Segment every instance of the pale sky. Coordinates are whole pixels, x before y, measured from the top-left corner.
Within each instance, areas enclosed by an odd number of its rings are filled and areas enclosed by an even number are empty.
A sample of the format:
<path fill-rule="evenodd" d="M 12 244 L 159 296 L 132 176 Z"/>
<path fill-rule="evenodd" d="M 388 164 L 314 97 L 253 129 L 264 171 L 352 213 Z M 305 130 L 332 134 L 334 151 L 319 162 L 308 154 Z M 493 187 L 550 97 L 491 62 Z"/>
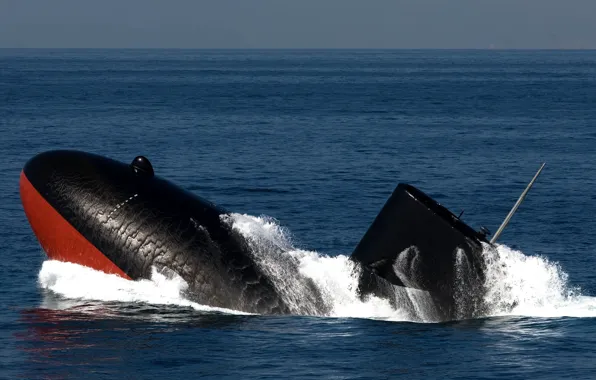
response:
<path fill-rule="evenodd" d="M 596 0 L 311 0 L 286 1 L 282 0 L 12 0 L 0 0 L 0 47 L 85 48 L 492 48 L 596 48 Z"/>

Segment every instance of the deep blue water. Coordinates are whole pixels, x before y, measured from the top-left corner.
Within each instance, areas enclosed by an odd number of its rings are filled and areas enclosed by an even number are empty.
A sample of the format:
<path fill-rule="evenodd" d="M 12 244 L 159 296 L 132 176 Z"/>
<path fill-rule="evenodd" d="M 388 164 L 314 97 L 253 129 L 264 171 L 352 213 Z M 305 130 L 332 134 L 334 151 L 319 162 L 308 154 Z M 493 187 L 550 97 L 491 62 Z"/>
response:
<path fill-rule="evenodd" d="M 248 378 L 550 378 L 592 378 L 596 369 L 596 278 L 592 269 L 596 263 L 596 51 L 223 51 L 139 50 L 0 50 L 0 376 L 6 378 Z M 398 182 L 410 182 L 434 197 L 476 228 L 483 224 L 494 232 L 542 161 L 548 165 L 500 240 L 504 263 L 510 273 L 497 281 L 521 306 L 512 313 L 496 313 L 481 319 L 443 323 L 421 323 L 380 316 L 363 304 L 340 318 L 305 316 L 252 316 L 207 312 L 181 303 L 168 305 L 126 298 L 131 290 L 107 287 L 108 297 L 96 296 L 103 286 L 84 275 L 72 276 L 67 267 L 53 268 L 50 274 L 66 284 L 63 289 L 38 279 L 45 258 L 24 216 L 18 194 L 19 173 L 25 162 L 36 153 L 55 148 L 83 149 L 128 162 L 140 154 L 148 156 L 159 174 L 231 210 L 249 215 L 270 215 L 289 231 L 293 247 L 317 252 L 316 257 L 349 255 Z M 73 295 L 79 289 L 89 289 L 89 293 Z"/>

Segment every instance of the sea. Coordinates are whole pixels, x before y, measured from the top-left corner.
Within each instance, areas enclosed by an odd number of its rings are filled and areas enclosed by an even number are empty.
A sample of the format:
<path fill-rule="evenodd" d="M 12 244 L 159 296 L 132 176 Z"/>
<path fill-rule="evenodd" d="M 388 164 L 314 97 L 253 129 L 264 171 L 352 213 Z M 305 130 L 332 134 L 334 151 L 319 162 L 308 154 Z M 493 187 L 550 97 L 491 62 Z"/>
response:
<path fill-rule="evenodd" d="M 172 378 L 255 379 L 530 379 L 596 378 L 596 51 L 444 50 L 1 50 L 0 64 L 0 379 L 168 379 Z M 255 315 L 194 303 L 184 297 L 185 281 L 155 272 L 150 280 L 129 281 L 73 264 L 48 260 L 29 226 L 19 199 L 19 175 L 25 163 L 38 152 L 64 148 L 82 150 L 129 162 L 137 155 L 148 156 L 157 174 L 231 211 L 237 227 L 266 254 L 269 245 L 284 247 L 283 255 L 298 260 L 300 274 L 312 280 L 333 308 L 327 315 Z M 405 310 L 373 296 L 362 300 L 356 293 L 356 279 L 349 256 L 399 182 L 412 184 L 433 197 L 475 229 L 485 226 L 494 233 L 543 161 L 546 168 L 499 239 L 496 256 L 488 265 L 486 278 L 488 311 L 479 318 L 438 322 L 426 319 L 422 310 Z"/>

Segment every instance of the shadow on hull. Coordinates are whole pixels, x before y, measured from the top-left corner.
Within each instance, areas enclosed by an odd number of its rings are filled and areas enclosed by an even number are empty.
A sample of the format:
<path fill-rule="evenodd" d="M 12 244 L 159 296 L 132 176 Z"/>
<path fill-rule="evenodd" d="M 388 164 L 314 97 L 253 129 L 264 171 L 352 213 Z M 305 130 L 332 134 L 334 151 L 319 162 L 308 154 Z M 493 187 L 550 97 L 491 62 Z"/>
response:
<path fill-rule="evenodd" d="M 232 229 L 226 218 L 228 211 L 155 175 L 147 158 L 137 157 L 130 165 L 92 154 L 75 151 L 51 151 L 37 155 L 26 164 L 21 174 L 20 190 L 23 207 L 33 230 L 49 258 L 76 263 L 132 280 L 150 278 L 152 266 L 162 271 L 172 271 L 189 283 L 187 298 L 207 305 L 263 314 L 327 314 L 331 311 L 316 286 L 308 279 L 303 280 L 305 297 L 311 301 L 306 305 L 298 305 L 286 299 L 251 252 L 249 244 L 242 235 Z M 476 232 L 453 214 L 413 186 L 399 184 L 350 257 L 360 265 L 359 291 L 362 298 L 373 295 L 389 299 L 397 307 L 400 292 L 411 291 L 427 294 L 435 311 L 435 319 L 444 320 L 472 317 L 482 312 L 484 273 L 482 257 L 483 244 L 487 243 L 484 235 Z"/>

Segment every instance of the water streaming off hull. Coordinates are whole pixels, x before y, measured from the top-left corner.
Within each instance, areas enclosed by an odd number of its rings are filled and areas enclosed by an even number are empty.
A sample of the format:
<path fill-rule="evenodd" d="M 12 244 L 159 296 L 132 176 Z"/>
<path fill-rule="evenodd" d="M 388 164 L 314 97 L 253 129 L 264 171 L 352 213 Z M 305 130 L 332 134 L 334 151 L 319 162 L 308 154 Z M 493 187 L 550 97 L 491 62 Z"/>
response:
<path fill-rule="evenodd" d="M 292 244 L 288 232 L 272 218 L 233 214 L 225 221 L 247 238 L 259 264 L 271 278 L 295 314 L 380 319 L 393 321 L 438 322 L 435 306 L 428 292 L 409 288 L 394 287 L 393 299 L 369 296 L 362 299 L 357 292 L 360 267 L 345 255 L 331 256 L 295 248 Z M 527 256 L 504 245 L 491 248 L 487 245 L 482 253 L 486 262 L 486 277 L 481 283 L 466 261 L 464 254 L 455 252 L 457 280 L 456 304 L 461 314 L 475 307 L 475 317 L 511 315 L 554 317 L 568 316 L 577 317 L 596 317 L 596 298 L 581 295 L 580 290 L 569 286 L 567 275 L 558 265 L 541 257 Z M 183 296 L 188 285 L 178 276 L 153 270 L 152 280 L 130 281 L 74 264 L 54 261 L 45 261 L 39 274 L 39 285 L 66 299 L 77 299 L 102 302 L 140 303 L 189 307 L 200 312 L 242 313 L 237 311 L 202 305 L 188 300 Z M 482 300 L 470 298 L 466 289 L 471 286 L 484 286 L 486 291 Z"/>

